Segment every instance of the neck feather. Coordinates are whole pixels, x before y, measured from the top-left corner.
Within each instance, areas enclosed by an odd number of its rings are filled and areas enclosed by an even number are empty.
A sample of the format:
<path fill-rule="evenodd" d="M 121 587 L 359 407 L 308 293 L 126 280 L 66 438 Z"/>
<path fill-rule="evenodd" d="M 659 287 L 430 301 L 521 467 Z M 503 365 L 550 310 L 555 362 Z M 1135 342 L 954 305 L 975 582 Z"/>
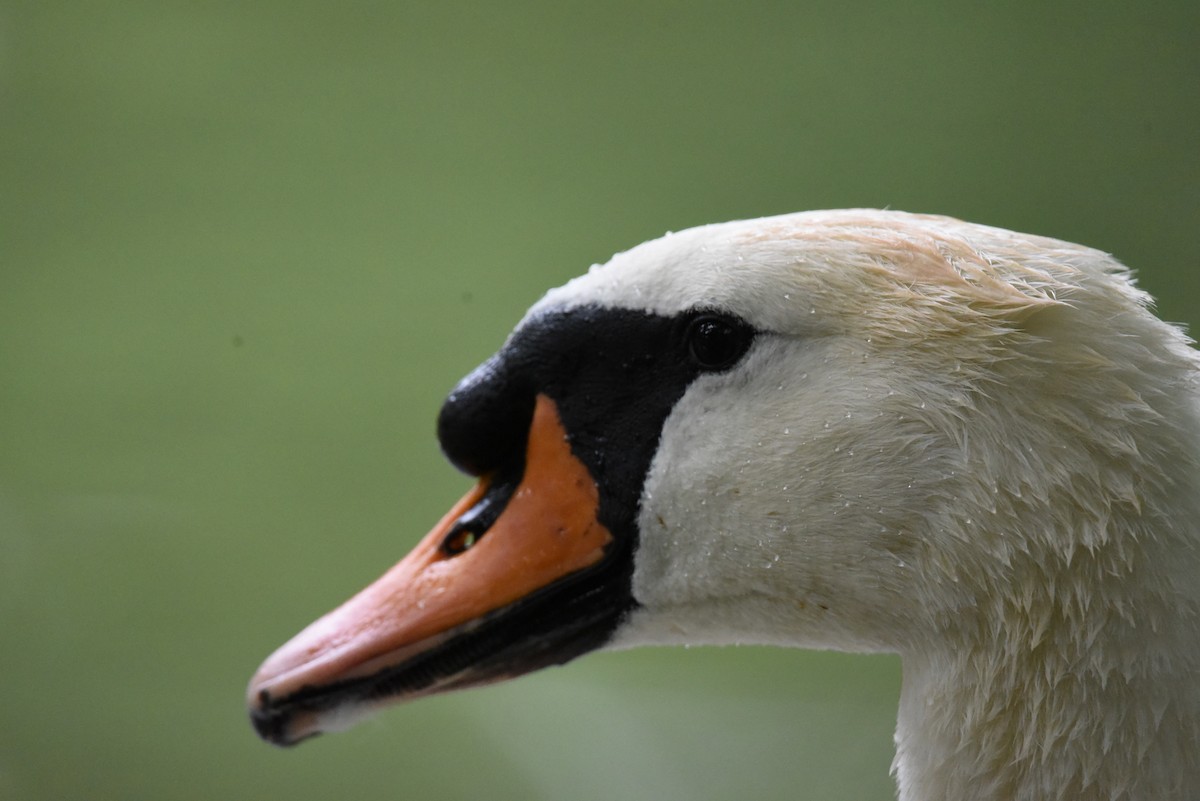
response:
<path fill-rule="evenodd" d="M 1129 531 L 1146 545 L 1133 557 L 1121 552 L 1122 570 L 1115 570 L 1112 550 L 1101 547 L 1072 557 L 1069 570 L 1046 564 L 1045 556 L 1014 561 L 1012 575 L 1027 577 L 1016 586 L 1038 590 L 992 595 L 977 615 L 964 615 L 934 642 L 904 655 L 904 678 L 896 737 L 897 753 L 894 767 L 902 801 L 1025 799 L 1032 801 L 1153 801 L 1194 799 L 1200 780 L 1200 606 L 1193 577 L 1200 574 L 1194 549 L 1180 551 L 1142 532 Z"/>
<path fill-rule="evenodd" d="M 902 801 L 1021 799 L 1028 801 L 1184 801 L 1200 795 L 1200 388 L 1197 356 L 1178 332 L 1133 309 L 1105 321 L 1068 307 L 1031 322 L 1043 336 L 1023 342 L 1029 358 L 996 366 L 1005 375 L 979 404 L 980 421 L 965 442 L 961 475 L 987 479 L 956 486 L 937 513 L 938 529 L 957 533 L 940 539 L 934 565 L 947 560 L 960 572 L 926 576 L 927 595 L 916 599 L 918 610 L 932 610 L 921 639 L 903 646 L 904 676 L 894 764 Z M 1095 342 L 1107 343 L 1105 357 L 1091 359 Z M 1105 323 L 1127 332 L 1119 338 L 1104 330 Z M 1120 285 L 1096 291 L 1119 296 Z M 1038 372 L 1038 364 L 1054 364 L 1056 370 Z"/>

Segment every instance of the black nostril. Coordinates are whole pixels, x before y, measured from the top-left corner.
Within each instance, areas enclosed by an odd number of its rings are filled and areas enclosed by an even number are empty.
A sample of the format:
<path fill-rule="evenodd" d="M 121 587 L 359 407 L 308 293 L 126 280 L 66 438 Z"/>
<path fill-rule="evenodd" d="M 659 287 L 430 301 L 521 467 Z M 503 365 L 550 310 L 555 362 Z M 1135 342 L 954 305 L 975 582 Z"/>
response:
<path fill-rule="evenodd" d="M 497 471 L 496 475 L 490 478 L 488 489 L 483 498 L 461 516 L 453 525 L 441 543 L 441 550 L 448 556 L 455 556 L 472 548 L 487 532 L 495 523 L 510 501 L 522 477 L 521 461 L 513 461 L 512 465 L 513 469 Z"/>
<path fill-rule="evenodd" d="M 534 391 L 508 369 L 501 352 L 482 364 L 458 384 L 445 401 L 439 414 L 437 432 L 441 446 L 448 459 L 459 469 L 471 475 L 479 476 L 515 461 L 523 462 L 523 451 L 533 413 L 535 398 Z"/>

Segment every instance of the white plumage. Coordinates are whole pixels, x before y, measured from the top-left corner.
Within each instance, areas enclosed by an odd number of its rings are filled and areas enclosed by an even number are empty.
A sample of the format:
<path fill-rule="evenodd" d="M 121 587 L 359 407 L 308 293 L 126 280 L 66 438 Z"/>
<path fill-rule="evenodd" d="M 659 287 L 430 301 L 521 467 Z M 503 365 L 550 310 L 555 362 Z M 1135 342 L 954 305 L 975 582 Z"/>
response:
<path fill-rule="evenodd" d="M 759 643 L 900 653 L 904 672 L 894 768 L 902 799 L 1179 799 L 1200 797 L 1200 362 L 1183 332 L 1154 318 L 1123 266 L 1094 249 L 938 217 L 873 211 L 807 213 L 697 228 L 643 244 L 548 295 L 533 311 L 587 303 L 672 313 L 702 305 L 731 310 L 773 336 L 734 371 L 697 380 L 669 417 L 643 495 L 633 593 L 642 606 L 619 634 L 618 647 L 650 643 Z"/>

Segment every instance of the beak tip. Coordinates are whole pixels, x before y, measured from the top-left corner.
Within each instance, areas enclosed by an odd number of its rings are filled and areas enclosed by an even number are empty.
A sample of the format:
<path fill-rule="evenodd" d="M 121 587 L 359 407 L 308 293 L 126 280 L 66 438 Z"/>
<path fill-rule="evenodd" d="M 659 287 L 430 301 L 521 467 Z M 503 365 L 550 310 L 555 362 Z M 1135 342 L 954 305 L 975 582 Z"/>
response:
<path fill-rule="evenodd" d="M 256 732 L 263 740 L 276 746 L 285 747 L 293 745 L 304 738 L 293 738 L 292 725 L 294 716 L 288 707 L 273 703 L 273 698 L 269 689 L 263 686 L 269 682 L 261 681 L 257 674 L 247 689 L 247 708 L 251 724 Z"/>
<path fill-rule="evenodd" d="M 297 716 L 287 707 L 272 706 L 269 694 L 265 689 L 258 694 L 257 703 L 251 702 L 249 710 L 250 721 L 256 733 L 265 741 L 273 745 L 284 748 L 291 747 L 322 732 L 315 725 L 297 726 Z"/>
<path fill-rule="evenodd" d="M 286 739 L 284 732 L 286 728 L 286 720 L 275 710 L 271 709 L 269 692 L 265 689 L 256 690 L 257 681 L 252 681 L 247 691 L 247 704 L 250 721 L 256 733 L 265 741 L 278 745 L 286 745 Z"/>

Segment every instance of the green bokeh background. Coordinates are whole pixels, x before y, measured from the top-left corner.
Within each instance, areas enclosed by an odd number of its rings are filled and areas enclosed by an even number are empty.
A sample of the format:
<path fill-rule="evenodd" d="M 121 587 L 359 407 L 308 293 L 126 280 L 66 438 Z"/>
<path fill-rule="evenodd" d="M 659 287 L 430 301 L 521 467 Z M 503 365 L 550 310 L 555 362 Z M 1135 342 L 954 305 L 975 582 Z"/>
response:
<path fill-rule="evenodd" d="M 0 14 L 0 799 L 886 799 L 899 663 L 893 658 L 746 649 L 664 650 L 598 655 L 503 686 L 423 701 L 288 752 L 260 744 L 244 719 L 242 688 L 262 656 L 394 562 L 468 485 L 437 452 L 432 423 L 445 391 L 493 350 L 538 295 L 612 253 L 672 228 L 809 208 L 871 205 L 941 213 L 1093 244 L 1133 265 L 1169 320 L 1200 321 L 1200 3 L 737 2 L 343 3 L 9 2 Z"/>

